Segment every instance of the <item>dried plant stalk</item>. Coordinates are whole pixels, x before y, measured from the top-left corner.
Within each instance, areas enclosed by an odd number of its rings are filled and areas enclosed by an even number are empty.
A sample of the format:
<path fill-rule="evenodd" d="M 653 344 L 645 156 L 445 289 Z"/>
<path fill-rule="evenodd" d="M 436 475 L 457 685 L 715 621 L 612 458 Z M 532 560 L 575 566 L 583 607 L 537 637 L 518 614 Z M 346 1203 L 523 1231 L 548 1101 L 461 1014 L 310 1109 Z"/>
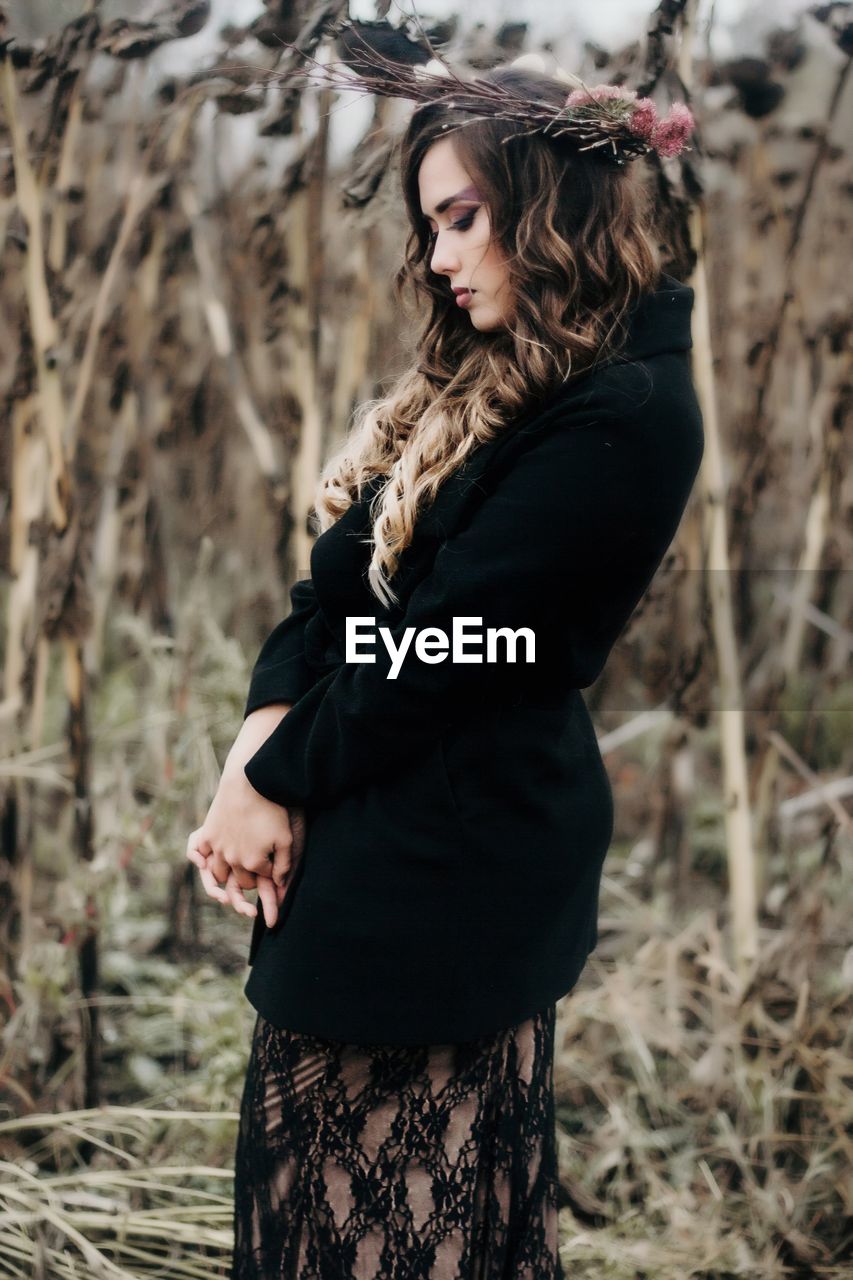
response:
<path fill-rule="evenodd" d="M 718 670 L 720 747 L 723 773 L 723 801 L 734 957 L 739 979 L 745 983 L 757 953 L 757 891 L 748 784 L 743 703 L 731 586 L 722 452 L 710 336 L 709 302 L 704 254 L 703 219 L 696 210 L 691 216 L 693 240 L 699 255 L 693 285 L 696 290 L 694 320 L 694 370 L 704 421 L 706 445 L 699 481 L 706 512 L 706 538 L 709 593 Z"/>

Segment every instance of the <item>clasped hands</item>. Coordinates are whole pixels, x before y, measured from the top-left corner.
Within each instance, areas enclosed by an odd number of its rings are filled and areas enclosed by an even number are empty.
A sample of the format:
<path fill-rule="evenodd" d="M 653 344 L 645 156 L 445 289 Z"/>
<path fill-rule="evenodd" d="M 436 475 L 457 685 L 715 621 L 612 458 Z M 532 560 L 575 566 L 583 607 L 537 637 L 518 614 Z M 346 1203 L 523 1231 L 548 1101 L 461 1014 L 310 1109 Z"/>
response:
<path fill-rule="evenodd" d="M 242 767 L 268 737 L 292 704 L 281 703 L 259 708 L 246 717 L 224 764 L 220 784 L 202 825 L 188 836 L 186 856 L 198 868 L 205 893 L 224 905 L 231 905 L 239 913 L 255 918 L 258 908 L 245 898 L 245 890 L 256 889 L 267 927 L 273 927 L 304 846 L 305 828 L 304 811 L 298 807 L 286 808 L 267 799 L 252 788 Z"/>

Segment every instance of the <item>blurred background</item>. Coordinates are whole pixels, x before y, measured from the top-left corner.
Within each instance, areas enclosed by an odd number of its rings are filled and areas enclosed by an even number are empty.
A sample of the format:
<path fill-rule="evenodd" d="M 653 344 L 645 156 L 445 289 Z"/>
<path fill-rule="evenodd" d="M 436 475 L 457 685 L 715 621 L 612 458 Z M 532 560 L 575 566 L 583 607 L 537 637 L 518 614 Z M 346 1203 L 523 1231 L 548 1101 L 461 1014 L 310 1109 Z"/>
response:
<path fill-rule="evenodd" d="M 556 1064 L 563 1262 L 568 1275 L 611 1279 L 849 1277 L 850 1241 L 853 731 L 850 443 L 850 230 L 853 13 L 849 4 L 601 0 L 592 7 L 427 0 L 415 7 L 337 0 L 0 0 L 0 595 L 3 677 L 0 711 L 0 1277 L 214 1277 L 228 1274 L 233 1140 L 254 1012 L 242 996 L 251 923 L 205 898 L 184 855 L 188 833 L 202 822 L 241 718 L 250 669 L 263 638 L 288 609 L 287 589 L 309 566 L 313 483 L 360 402 L 387 390 L 412 353 L 417 317 L 400 313 L 391 288 L 407 236 L 392 147 L 410 106 L 288 80 L 291 42 L 323 62 L 347 55 L 333 29 L 346 19 L 389 56 L 426 64 L 432 47 L 466 73 L 524 56 L 547 71 L 629 86 L 667 106 L 688 100 L 698 123 L 691 150 L 675 160 L 639 160 L 654 197 L 664 269 L 695 288 L 693 369 L 707 430 L 704 467 L 675 544 L 596 684 L 586 693 L 616 797 L 616 829 L 602 884 L 598 947 L 572 996 L 559 1006 Z"/>

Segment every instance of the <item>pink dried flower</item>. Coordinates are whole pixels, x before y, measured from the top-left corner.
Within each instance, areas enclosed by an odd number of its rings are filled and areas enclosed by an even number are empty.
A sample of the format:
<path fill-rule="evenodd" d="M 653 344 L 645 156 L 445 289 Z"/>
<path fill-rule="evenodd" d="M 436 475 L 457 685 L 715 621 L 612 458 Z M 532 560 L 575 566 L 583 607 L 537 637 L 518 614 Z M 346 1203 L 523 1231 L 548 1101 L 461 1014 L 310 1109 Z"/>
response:
<path fill-rule="evenodd" d="M 602 84 L 594 87 L 589 90 L 581 89 L 575 90 L 567 96 L 565 106 L 571 106 L 586 105 L 592 102 L 598 102 L 617 99 L 631 101 L 636 100 L 636 92 L 621 86 Z"/>
<path fill-rule="evenodd" d="M 629 120 L 629 126 L 631 133 L 640 138 L 649 141 L 660 122 L 655 105 L 652 99 L 644 97 L 638 100 Z"/>
<path fill-rule="evenodd" d="M 695 126 L 695 120 L 688 107 L 682 103 L 676 103 L 672 107 L 668 116 L 657 125 L 651 136 L 651 145 L 662 157 L 673 157 L 678 155 L 684 147 Z"/>

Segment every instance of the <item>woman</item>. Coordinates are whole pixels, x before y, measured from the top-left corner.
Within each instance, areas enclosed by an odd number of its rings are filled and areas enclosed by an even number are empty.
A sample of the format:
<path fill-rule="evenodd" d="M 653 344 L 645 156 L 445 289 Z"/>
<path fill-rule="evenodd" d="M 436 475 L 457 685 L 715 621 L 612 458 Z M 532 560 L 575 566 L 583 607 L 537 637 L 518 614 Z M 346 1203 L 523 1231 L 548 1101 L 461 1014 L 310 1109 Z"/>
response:
<path fill-rule="evenodd" d="M 209 814 L 187 845 L 209 894 L 256 918 L 246 993 L 258 1011 L 242 1104 L 236 1163 L 234 1277 L 540 1280 L 562 1275 L 557 1250 L 557 1175 L 552 1083 L 555 1001 L 571 990 L 596 942 L 598 885 L 613 826 L 612 794 L 581 691 L 595 680 L 676 533 L 702 456 L 702 425 L 689 367 L 691 290 L 660 271 L 642 200 L 624 164 L 635 137 L 666 146 L 666 129 L 650 134 L 646 106 L 626 94 L 620 134 L 611 90 L 581 94 L 583 136 L 619 137 L 628 151 L 581 151 L 576 140 L 519 130 L 518 116 L 478 113 L 445 94 L 414 111 L 401 145 L 402 186 L 411 232 L 397 287 L 413 280 L 428 316 L 413 365 L 389 397 L 360 408 L 356 428 L 324 469 L 315 503 L 322 531 L 311 552 L 311 577 L 292 588 L 292 611 L 265 642 L 253 672 L 244 719 Z M 535 111 L 565 107 L 567 90 L 558 80 L 502 67 L 481 79 Z M 256 887 L 260 913 L 242 894 Z"/>

